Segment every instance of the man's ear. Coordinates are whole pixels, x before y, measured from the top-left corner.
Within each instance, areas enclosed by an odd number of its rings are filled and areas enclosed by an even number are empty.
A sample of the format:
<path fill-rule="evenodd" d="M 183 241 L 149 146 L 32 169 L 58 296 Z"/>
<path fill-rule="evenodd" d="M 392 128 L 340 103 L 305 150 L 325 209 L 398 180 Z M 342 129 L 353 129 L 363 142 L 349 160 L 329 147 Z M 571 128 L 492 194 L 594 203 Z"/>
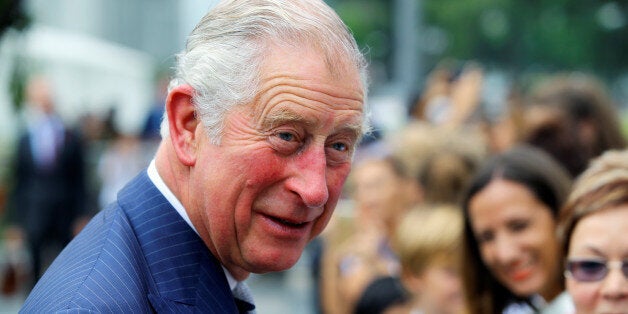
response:
<path fill-rule="evenodd" d="M 181 85 L 172 89 L 169 93 L 166 100 L 166 109 L 169 122 L 170 137 L 178 158 L 183 165 L 190 166 L 194 166 L 196 159 L 196 152 L 197 146 L 196 129 L 199 125 L 199 121 L 196 118 L 194 105 L 192 99 L 194 89 L 188 85 Z"/>

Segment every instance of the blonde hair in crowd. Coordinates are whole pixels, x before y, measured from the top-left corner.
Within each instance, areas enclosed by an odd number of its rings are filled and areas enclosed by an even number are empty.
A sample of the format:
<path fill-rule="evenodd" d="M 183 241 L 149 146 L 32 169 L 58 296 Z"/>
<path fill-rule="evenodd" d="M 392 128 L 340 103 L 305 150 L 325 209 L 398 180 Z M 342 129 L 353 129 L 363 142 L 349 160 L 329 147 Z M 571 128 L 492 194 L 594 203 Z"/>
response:
<path fill-rule="evenodd" d="M 593 160 L 587 169 L 577 179 L 564 207 L 562 209 L 560 215 L 560 222 L 558 230 L 559 237 L 562 241 L 562 246 L 563 254 L 567 253 L 570 243 L 571 234 L 580 220 L 586 216 L 608 209 L 617 207 L 628 203 L 628 150 L 612 150 L 606 152 L 599 157 Z"/>
<path fill-rule="evenodd" d="M 435 263 L 446 264 L 457 264 L 460 260 L 462 240 L 463 220 L 461 210 L 453 205 L 433 205 L 429 207 L 423 206 L 415 207 L 406 214 L 398 226 L 395 236 L 394 243 L 395 249 L 399 256 L 403 271 L 408 271 L 415 275 L 421 274 L 426 268 Z"/>

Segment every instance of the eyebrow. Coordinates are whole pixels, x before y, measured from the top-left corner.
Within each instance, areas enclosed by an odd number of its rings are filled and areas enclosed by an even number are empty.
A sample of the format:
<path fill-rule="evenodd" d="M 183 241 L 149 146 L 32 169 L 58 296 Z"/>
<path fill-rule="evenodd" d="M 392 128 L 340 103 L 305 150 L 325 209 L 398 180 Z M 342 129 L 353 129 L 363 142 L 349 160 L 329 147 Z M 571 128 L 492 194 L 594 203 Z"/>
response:
<path fill-rule="evenodd" d="M 282 108 L 271 113 L 262 120 L 261 125 L 262 130 L 269 130 L 277 126 L 293 123 L 303 124 L 309 126 L 313 126 L 318 123 L 318 119 L 308 119 L 287 108 Z M 363 134 L 361 122 L 354 122 L 342 126 L 335 132 L 340 133 L 344 132 L 351 133 L 358 140 Z"/>
<path fill-rule="evenodd" d="M 356 145 L 357 145 L 357 141 L 359 141 L 364 134 L 363 132 L 363 128 L 360 122 L 354 122 L 356 123 L 351 123 L 345 126 L 340 129 L 340 133 L 345 132 L 349 133 L 354 137 L 356 141 Z"/>
<path fill-rule="evenodd" d="M 585 244 L 584 246 L 583 244 L 583 249 L 588 253 L 595 255 L 600 258 L 605 259 L 609 259 L 609 255 L 613 255 L 612 254 L 607 254 L 607 252 L 604 252 L 603 248 L 598 247 L 594 244 Z M 628 250 L 622 249 L 620 249 L 619 252 L 620 259 L 624 260 L 628 260 Z"/>
<path fill-rule="evenodd" d="M 590 244 L 586 244 L 584 247 L 584 249 L 588 251 L 588 252 L 598 256 L 599 257 L 606 257 L 606 254 L 600 250 L 600 249 L 595 246 Z"/>
<path fill-rule="evenodd" d="M 277 110 L 271 113 L 262 120 L 261 124 L 262 130 L 269 130 L 277 126 L 282 125 L 289 123 L 298 123 L 308 125 L 315 125 L 316 121 L 309 120 L 302 116 L 289 109 L 283 108 L 284 109 Z"/>

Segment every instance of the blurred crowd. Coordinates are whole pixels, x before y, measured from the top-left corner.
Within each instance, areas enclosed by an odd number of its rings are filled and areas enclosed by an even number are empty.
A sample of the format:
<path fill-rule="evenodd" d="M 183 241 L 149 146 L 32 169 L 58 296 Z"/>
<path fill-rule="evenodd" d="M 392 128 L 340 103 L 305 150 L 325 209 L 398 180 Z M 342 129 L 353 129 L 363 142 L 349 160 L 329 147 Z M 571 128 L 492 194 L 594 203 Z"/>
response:
<path fill-rule="evenodd" d="M 564 240 L 579 235 L 575 224 L 589 213 L 574 217 L 579 199 L 570 200 L 571 212 L 561 214 L 576 181 L 584 191 L 591 180 L 578 180 L 593 161 L 609 151 L 621 151 L 627 147 L 619 109 L 601 80 L 583 73 L 558 73 L 544 77 L 525 88 L 513 85 L 499 112 L 487 112 L 480 93 L 487 83 L 481 64 L 470 63 L 457 70 L 443 65 L 432 70 L 420 95 L 408 107 L 408 121 L 402 129 L 384 135 L 375 127 L 355 152 L 353 168 L 335 214 L 326 230 L 314 243 L 313 265 L 317 313 L 365 313 L 575 313 L 574 304 L 581 305 L 568 288 L 587 294 L 578 284 L 578 259 L 563 263 L 571 253 Z M 67 126 L 55 112 L 53 92 L 46 78 L 33 78 L 27 86 L 21 135 L 15 145 L 6 203 L 0 205 L 3 211 L 4 260 L 0 266 L 3 294 L 29 290 L 47 266 L 92 215 L 114 200 L 117 192 L 129 179 L 147 166 L 158 143 L 165 85 L 160 84 L 154 107 L 147 115 L 144 128 L 135 135 L 118 131 L 115 110 L 103 118 L 86 115 L 76 127 Z M 628 306 L 626 282 L 618 286 L 621 302 Z M 624 162 L 624 171 L 628 154 L 613 157 Z M 628 204 L 628 194 L 614 204 Z"/>
<path fill-rule="evenodd" d="M 626 211 L 628 203 L 627 152 L 617 153 L 627 147 L 622 127 L 622 114 L 602 81 L 592 75 L 576 72 L 547 74 L 527 86 L 512 86 L 499 110 L 486 110 L 481 90 L 489 84 L 481 65 L 470 62 L 461 68 L 438 67 L 431 72 L 424 89 L 409 107 L 408 122 L 401 130 L 366 139 L 356 152 L 354 166 L 347 183 L 345 196 L 328 228 L 320 239 L 320 254 L 316 257 L 320 313 L 577 313 L 590 313 L 583 308 L 627 309 L 628 305 L 628 282 L 625 259 L 628 253 L 628 243 L 622 235 L 614 239 L 624 249 L 618 253 L 623 274 L 600 275 L 594 280 L 583 280 L 576 271 L 590 272 L 589 264 L 608 271 L 606 247 L 602 246 L 572 256 L 570 245 L 564 245 L 570 236 L 558 229 L 574 215 L 561 212 L 576 181 L 592 162 L 607 152 L 617 154 L 615 169 L 606 169 L 608 173 L 619 172 L 613 203 L 606 203 L 607 208 L 619 207 Z M 582 189 L 606 189 L 605 185 L 592 186 L 589 179 Z M 628 230 L 624 224 L 607 228 Z M 602 236 L 600 242 L 613 238 L 611 234 Z"/>
<path fill-rule="evenodd" d="M 154 106 L 146 114 L 145 121 L 138 132 L 129 132 L 121 128 L 115 109 L 110 109 L 103 115 L 87 113 L 74 125 L 68 124 L 58 112 L 55 100 L 54 82 L 44 76 L 36 75 L 28 79 L 24 93 L 24 101 L 18 116 L 20 128 L 11 157 L 8 176 L 2 186 L 5 201 L 1 204 L 3 245 L 0 254 L 3 258 L 0 271 L 3 294 L 8 296 L 27 293 L 66 244 L 76 235 L 92 216 L 116 199 L 117 192 L 140 171 L 146 167 L 152 158 L 160 139 L 159 130 L 164 101 L 166 85 L 160 80 Z"/>

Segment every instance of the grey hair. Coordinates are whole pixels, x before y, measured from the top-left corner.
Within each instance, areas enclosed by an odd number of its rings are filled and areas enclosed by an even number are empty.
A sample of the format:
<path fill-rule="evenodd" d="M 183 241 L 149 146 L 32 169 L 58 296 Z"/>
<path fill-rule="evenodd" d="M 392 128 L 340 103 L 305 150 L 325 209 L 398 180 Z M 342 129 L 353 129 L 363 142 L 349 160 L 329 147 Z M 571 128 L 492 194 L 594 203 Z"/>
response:
<path fill-rule="evenodd" d="M 258 80 L 261 62 L 268 47 L 271 43 L 304 45 L 320 49 L 332 74 L 337 74 L 348 65 L 354 67 L 359 71 L 362 83 L 365 107 L 368 84 L 367 77 L 367 64 L 351 33 L 336 13 L 321 0 L 225 0 L 218 4 L 204 16 L 188 37 L 185 50 L 178 54 L 175 76 L 170 82 L 169 90 L 183 84 L 189 84 L 194 90 L 193 101 L 197 116 L 203 124 L 213 144 L 220 144 L 224 118 L 227 112 L 237 105 L 247 104 L 253 101 L 259 91 Z M 161 135 L 165 138 L 170 134 L 166 112 L 161 125 Z M 367 132 L 369 127 L 367 108 L 364 107 L 363 132 Z"/>

